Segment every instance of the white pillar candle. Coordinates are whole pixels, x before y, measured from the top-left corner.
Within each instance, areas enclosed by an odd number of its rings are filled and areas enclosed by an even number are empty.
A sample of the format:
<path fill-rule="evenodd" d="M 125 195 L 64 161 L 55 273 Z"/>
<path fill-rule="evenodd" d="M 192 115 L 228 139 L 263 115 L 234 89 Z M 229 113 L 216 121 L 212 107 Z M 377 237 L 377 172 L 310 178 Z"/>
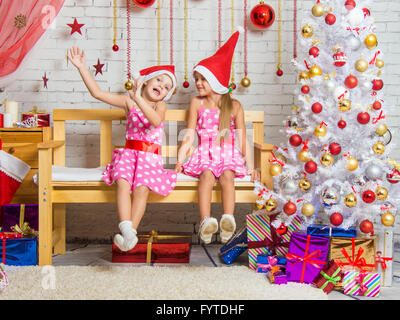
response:
<path fill-rule="evenodd" d="M 4 116 L 4 128 L 11 128 L 13 127 L 12 114 L 8 113 L 5 113 Z"/>
<path fill-rule="evenodd" d="M 19 121 L 18 116 L 18 103 L 15 101 L 6 101 L 5 107 L 5 111 L 6 115 L 7 113 L 12 115 L 12 123 L 15 123 Z"/>

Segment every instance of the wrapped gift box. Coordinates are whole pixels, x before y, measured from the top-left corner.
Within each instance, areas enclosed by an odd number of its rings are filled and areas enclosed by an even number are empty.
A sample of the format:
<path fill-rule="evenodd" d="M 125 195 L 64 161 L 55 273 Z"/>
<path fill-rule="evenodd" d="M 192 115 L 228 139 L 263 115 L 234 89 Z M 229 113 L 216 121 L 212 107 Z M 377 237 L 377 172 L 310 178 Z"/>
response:
<path fill-rule="evenodd" d="M 271 224 L 276 218 L 277 214 L 273 215 L 268 214 L 261 211 L 247 215 L 246 222 L 247 220 L 248 255 L 249 261 L 249 268 L 256 270 L 257 268 L 257 256 L 260 254 L 264 254 L 285 256 L 288 250 L 290 238 L 293 232 L 300 229 L 301 225 L 301 218 L 298 216 L 293 217 L 291 223 L 287 228 L 287 232 L 282 235 L 278 235 L 275 228 Z"/>
<path fill-rule="evenodd" d="M 1 229 L 5 232 L 9 232 L 18 231 L 14 229 L 19 229 L 24 235 L 28 235 L 34 231 L 38 231 L 38 204 L 8 204 L 2 206 L 1 211 L 2 211 L 3 229 Z"/>
<path fill-rule="evenodd" d="M 24 266 L 37 265 L 38 261 L 38 244 L 37 237 L 23 237 L 19 234 L 13 233 L 0 233 L 0 250 L 2 258 L 2 263 L 6 265 L 20 266 Z"/>
<path fill-rule="evenodd" d="M 22 113 L 21 120 L 22 122 L 30 118 L 33 118 L 34 122 L 35 122 L 37 127 L 49 127 L 50 125 L 50 114 L 46 113 L 46 111 L 42 110 L 37 110 L 37 106 L 33 106 L 32 110 L 26 113 Z"/>
<path fill-rule="evenodd" d="M 321 271 L 316 277 L 313 281 L 314 284 L 321 289 L 327 294 L 329 294 L 334 288 L 337 285 L 342 281 L 344 275 L 340 268 L 334 261 L 335 260 L 330 260 L 324 267 Z"/>
<path fill-rule="evenodd" d="M 381 286 L 388 287 L 392 285 L 393 272 L 392 268 L 393 250 L 393 229 L 389 228 L 381 227 L 383 228 L 376 227 L 374 230 L 377 236 L 376 243 L 376 256 L 377 270 L 381 275 Z"/>
<path fill-rule="evenodd" d="M 117 263 L 189 263 L 190 259 L 190 254 L 192 235 L 191 233 L 177 233 L 171 234 L 153 231 L 149 234 L 138 235 L 139 241 L 133 249 L 125 252 L 120 250 L 113 243 L 112 250 L 112 262 Z"/>
<path fill-rule="evenodd" d="M 286 267 L 287 260 L 286 257 L 281 257 L 276 255 L 262 254 L 257 256 L 257 268 L 256 272 L 259 273 L 266 273 L 272 269 L 273 267 L 277 267 L 280 270 L 284 271 Z"/>
<path fill-rule="evenodd" d="M 356 237 L 357 233 L 357 231 L 354 227 L 347 229 L 332 227 L 325 225 L 315 224 L 313 224 L 307 227 L 307 234 L 316 235 L 316 236 L 339 237 Z"/>
<path fill-rule="evenodd" d="M 365 273 L 357 271 L 345 271 L 343 280 L 344 292 L 347 295 L 360 296 L 375 297 L 379 297 L 380 291 L 381 275 L 376 272 L 367 272 Z"/>
<path fill-rule="evenodd" d="M 247 231 L 246 226 L 244 226 L 226 243 L 220 248 L 220 256 L 223 261 L 228 265 L 235 261 L 241 254 L 247 250 Z"/>
<path fill-rule="evenodd" d="M 275 272 L 271 271 L 268 271 L 267 276 L 271 283 L 279 285 L 283 284 L 287 284 L 287 276 L 284 271 L 279 271 Z"/>
<path fill-rule="evenodd" d="M 288 252 L 286 256 L 287 260 L 286 274 L 289 282 L 312 283 L 315 278 L 320 272 L 326 263 L 329 251 L 329 238 L 310 235 L 298 232 L 294 232 L 291 238 Z"/>

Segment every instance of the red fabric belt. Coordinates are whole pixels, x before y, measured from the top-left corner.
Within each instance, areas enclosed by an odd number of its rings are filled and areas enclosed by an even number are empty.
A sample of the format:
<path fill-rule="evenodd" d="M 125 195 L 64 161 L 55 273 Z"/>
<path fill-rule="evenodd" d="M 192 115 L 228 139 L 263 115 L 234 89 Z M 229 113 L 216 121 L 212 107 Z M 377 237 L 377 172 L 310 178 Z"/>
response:
<path fill-rule="evenodd" d="M 153 153 L 156 154 L 161 155 L 161 147 L 160 145 L 144 141 L 136 140 L 126 140 L 125 148 L 132 149 L 140 151 Z"/>

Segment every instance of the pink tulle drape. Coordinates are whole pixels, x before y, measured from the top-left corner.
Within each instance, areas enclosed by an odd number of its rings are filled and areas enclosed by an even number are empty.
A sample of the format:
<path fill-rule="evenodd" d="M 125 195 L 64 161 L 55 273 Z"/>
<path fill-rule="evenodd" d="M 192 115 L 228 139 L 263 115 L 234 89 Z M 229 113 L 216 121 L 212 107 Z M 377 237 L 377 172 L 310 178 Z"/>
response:
<path fill-rule="evenodd" d="M 0 78 L 8 75 L 16 71 L 23 59 L 51 24 L 61 8 L 65 0 L 0 0 Z"/>

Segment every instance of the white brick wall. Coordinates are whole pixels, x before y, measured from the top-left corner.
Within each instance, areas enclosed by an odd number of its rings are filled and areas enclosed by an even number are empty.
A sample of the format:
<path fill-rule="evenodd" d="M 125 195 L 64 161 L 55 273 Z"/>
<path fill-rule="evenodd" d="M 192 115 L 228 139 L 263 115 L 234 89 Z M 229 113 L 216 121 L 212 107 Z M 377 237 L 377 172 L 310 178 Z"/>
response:
<path fill-rule="evenodd" d="M 117 40 L 120 50 L 117 54 L 112 51 L 113 25 L 112 0 L 67 0 L 56 20 L 56 26 L 48 31 L 46 41 L 37 49 L 33 59 L 15 82 L 5 88 L 7 97 L 19 101 L 20 111 L 28 111 L 35 103 L 39 108 L 50 111 L 54 108 L 108 108 L 108 106 L 91 97 L 74 67 L 66 62 L 66 50 L 72 46 L 78 46 L 86 50 L 88 65 L 94 74 L 92 65 L 97 63 L 98 57 L 104 65 L 103 75 L 97 74 L 96 79 L 102 89 L 114 92 L 124 93 L 123 85 L 126 79 L 126 0 L 118 0 L 118 21 Z M 293 55 L 293 1 L 284 0 L 282 46 L 284 75 L 280 78 L 275 75 L 277 59 L 277 21 L 266 31 L 255 30 L 249 24 L 248 43 L 248 71 L 252 84 L 247 90 L 239 87 L 234 96 L 241 101 L 246 110 L 265 110 L 265 141 L 277 144 L 287 139 L 278 132 L 296 100 L 293 93 L 297 86 L 296 81 L 297 75 L 290 62 Z M 398 89 L 400 82 L 400 3 L 396 0 L 387 1 L 380 0 L 372 2 L 371 14 L 376 17 L 377 34 L 381 48 L 385 54 L 384 90 L 386 103 L 396 105 L 400 104 L 400 93 Z M 189 0 L 189 19 L 188 70 L 201 59 L 215 52 L 218 38 L 217 1 L 211 0 L 196 1 Z M 98 238 L 111 237 L 115 230 L 109 230 L 110 220 L 116 227 L 117 219 L 114 205 L 102 206 L 85 206 L 76 205 L 68 207 L 68 238 Z M 138 69 L 157 63 L 156 6 L 146 9 L 134 8 L 132 25 L 133 51 L 133 66 Z M 73 166 L 91 166 L 98 161 L 98 140 L 96 135 L 98 127 L 92 123 L 78 123 L 68 127 L 68 149 L 67 164 Z M 163 205 L 161 214 L 159 205 L 150 205 L 142 224 L 146 230 L 158 223 L 165 229 L 191 231 L 198 220 L 197 205 Z M 179 84 L 183 83 L 184 63 L 183 0 L 175 0 L 174 43 L 174 56 Z M 162 63 L 169 63 L 169 1 L 163 0 L 161 12 L 161 42 Z M 178 92 L 169 103 L 168 108 L 186 108 L 191 96 L 196 94 L 192 79 L 191 87 L 185 90 L 180 86 Z M 230 1 L 223 0 L 222 36 L 225 41 L 231 34 Z M 235 57 L 235 76 L 237 85 L 243 76 L 243 36 L 237 46 Z M 310 0 L 298 1 L 298 26 L 304 16 L 316 1 Z M 235 25 L 243 25 L 243 1 L 235 0 Z M 393 111 L 387 122 L 396 134 L 400 126 L 400 111 Z M 85 25 L 82 29 L 83 36 L 76 33 L 70 37 L 70 28 L 65 24 L 72 23 L 74 18 Z M 115 124 L 114 143 L 123 139 L 123 125 Z M 237 211 L 240 222 L 250 209 L 249 205 L 240 205 Z M 47 89 L 43 88 L 41 78 L 45 71 L 49 80 Z M 277 0 L 264 1 L 271 5 L 277 14 Z M 213 214 L 220 215 L 220 206 L 213 204 Z M 400 160 L 400 149 L 396 148 L 392 155 Z M 250 0 L 248 11 L 259 2 Z"/>

